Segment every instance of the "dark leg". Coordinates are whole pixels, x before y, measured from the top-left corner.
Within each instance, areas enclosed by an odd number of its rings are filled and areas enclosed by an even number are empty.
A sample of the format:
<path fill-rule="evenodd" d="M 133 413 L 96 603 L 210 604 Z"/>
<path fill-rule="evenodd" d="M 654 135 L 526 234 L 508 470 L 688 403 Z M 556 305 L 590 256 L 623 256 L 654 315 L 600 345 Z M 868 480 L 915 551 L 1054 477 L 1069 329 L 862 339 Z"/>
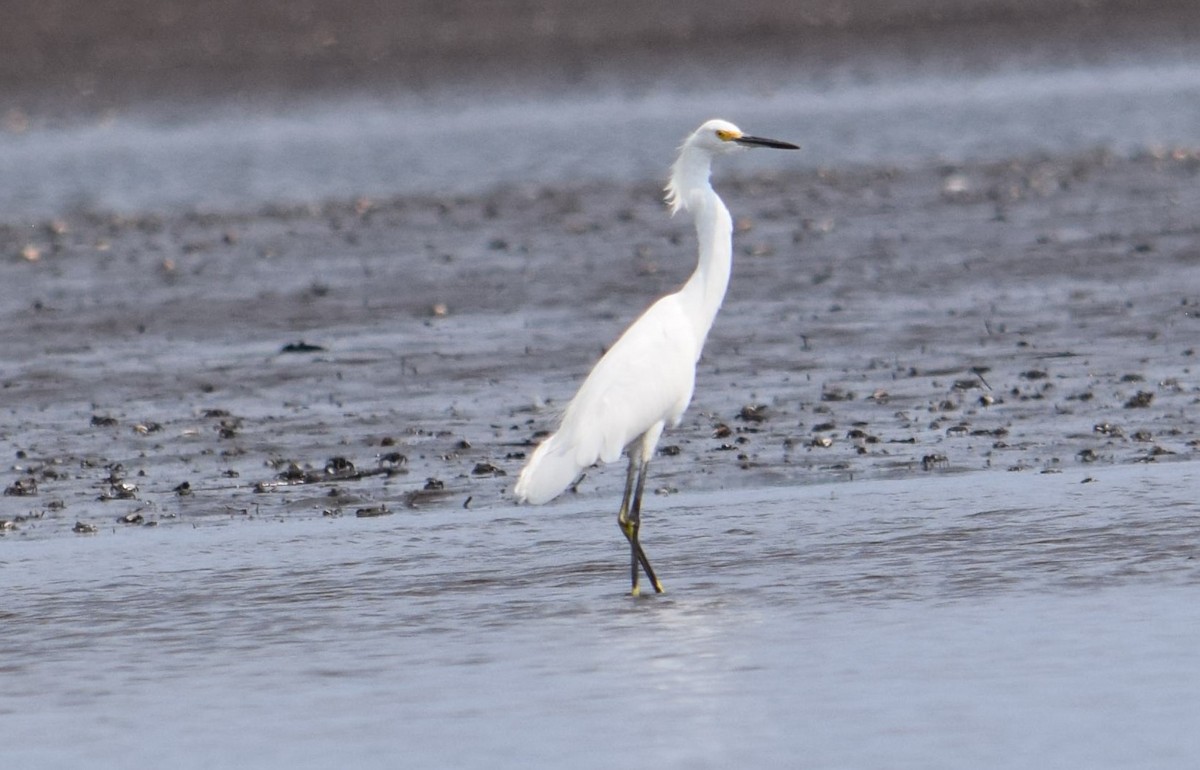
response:
<path fill-rule="evenodd" d="M 664 589 L 655 574 L 641 546 L 639 538 L 641 503 L 649 465 L 649 458 L 641 460 L 636 486 L 628 519 L 632 528 L 631 539 L 631 545 L 646 574 L 647 578 L 651 581 L 656 593 L 662 593 Z M 634 593 L 637 593 L 636 578 L 634 584 Z M 636 563 L 633 570 L 636 576 Z"/>
<path fill-rule="evenodd" d="M 635 453 L 631 451 L 629 455 L 629 462 L 624 492 L 622 501 L 618 516 L 619 527 L 631 545 L 631 579 L 633 596 L 638 594 L 639 563 L 637 547 L 633 535 L 633 527 L 629 518 L 629 507 L 634 486 L 637 463 Z"/>
<path fill-rule="evenodd" d="M 636 596 L 639 592 L 639 565 L 643 568 L 657 591 L 661 593 L 663 589 L 658 581 L 640 544 L 637 534 L 639 526 L 641 498 L 645 480 L 645 473 L 648 463 L 642 463 L 636 452 L 631 451 L 624 493 L 618 517 L 619 527 L 631 545 L 631 574 L 632 594 Z M 629 506 L 632 498 L 634 507 Z M 634 495 L 636 474 L 636 495 Z"/>

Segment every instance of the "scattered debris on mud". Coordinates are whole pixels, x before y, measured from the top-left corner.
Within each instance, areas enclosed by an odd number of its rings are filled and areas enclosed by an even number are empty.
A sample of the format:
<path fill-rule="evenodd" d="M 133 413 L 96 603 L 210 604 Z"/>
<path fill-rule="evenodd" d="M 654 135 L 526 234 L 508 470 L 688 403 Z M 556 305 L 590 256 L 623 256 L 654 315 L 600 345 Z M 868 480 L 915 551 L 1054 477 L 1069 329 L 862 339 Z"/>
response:
<path fill-rule="evenodd" d="M 0 224 L 4 281 L 23 301 L 0 316 L 0 333 L 10 362 L 2 381 L 9 417 L 0 447 L 11 460 L 0 480 L 0 532 L 10 537 L 105 531 L 111 526 L 352 511 L 365 519 L 433 505 L 475 511 L 511 503 L 511 481 L 600 353 L 647 304 L 685 279 L 695 259 L 690 224 L 666 217 L 655 184 L 640 186 L 594 183 L 574 189 L 506 189 L 478 197 L 361 199 L 312 207 L 269 206 L 251 214 L 69 214 L 48 222 Z M 782 172 L 716 180 L 741 224 L 731 289 L 700 363 L 694 400 L 680 427 L 668 432 L 652 470 L 655 489 L 667 491 L 991 470 L 1033 472 L 1078 468 L 1097 478 L 1105 464 L 1194 460 L 1199 449 L 1196 341 L 1200 329 L 1200 163 L 1193 152 L 1166 149 L 1121 158 L 1106 152 L 949 167 Z M 620 469 L 587 473 L 574 491 L 615 501 L 623 478 Z"/>

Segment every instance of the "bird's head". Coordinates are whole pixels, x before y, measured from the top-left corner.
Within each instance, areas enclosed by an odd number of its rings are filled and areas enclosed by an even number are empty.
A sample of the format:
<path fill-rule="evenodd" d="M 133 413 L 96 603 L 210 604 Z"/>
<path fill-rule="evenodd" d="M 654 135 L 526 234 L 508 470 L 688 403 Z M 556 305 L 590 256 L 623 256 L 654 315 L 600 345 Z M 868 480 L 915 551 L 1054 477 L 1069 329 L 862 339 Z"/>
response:
<path fill-rule="evenodd" d="M 691 146 L 714 155 L 719 155 L 746 148 L 763 147 L 778 149 L 800 149 L 797 145 L 785 142 L 748 135 L 735 125 L 725 120 L 714 119 L 703 123 L 685 142 L 685 147 Z"/>
<path fill-rule="evenodd" d="M 790 143 L 747 135 L 735 125 L 725 120 L 715 119 L 706 122 L 688 136 L 681 147 L 679 156 L 672 168 L 672 173 L 666 188 L 666 200 L 673 214 L 689 205 L 685 190 L 698 188 L 707 185 L 712 157 L 746 148 L 761 147 L 796 150 L 798 146 Z"/>

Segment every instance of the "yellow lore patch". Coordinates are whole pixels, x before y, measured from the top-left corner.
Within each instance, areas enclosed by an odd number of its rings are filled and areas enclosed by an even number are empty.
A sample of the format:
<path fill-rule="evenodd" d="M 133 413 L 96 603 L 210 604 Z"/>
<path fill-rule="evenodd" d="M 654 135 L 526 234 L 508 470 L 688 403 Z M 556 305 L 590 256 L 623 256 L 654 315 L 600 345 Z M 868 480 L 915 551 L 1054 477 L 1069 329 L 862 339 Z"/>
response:
<path fill-rule="evenodd" d="M 723 141 L 731 141 L 739 138 L 743 135 L 740 132 L 721 129 L 717 129 L 716 132 L 717 137 Z"/>

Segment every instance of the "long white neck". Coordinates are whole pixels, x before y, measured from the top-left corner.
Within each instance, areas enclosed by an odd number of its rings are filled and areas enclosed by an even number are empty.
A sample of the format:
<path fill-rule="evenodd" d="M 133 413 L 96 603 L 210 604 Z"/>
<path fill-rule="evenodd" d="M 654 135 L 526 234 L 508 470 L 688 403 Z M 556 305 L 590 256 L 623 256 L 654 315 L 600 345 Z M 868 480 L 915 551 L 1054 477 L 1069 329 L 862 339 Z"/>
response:
<path fill-rule="evenodd" d="M 686 146 L 673 167 L 668 189 L 668 200 L 674 212 L 684 207 L 691 212 L 695 222 L 699 251 L 696 269 L 678 293 L 702 347 L 725 295 L 731 273 L 732 251 L 732 224 L 729 212 L 710 184 L 711 159 L 708 154 Z"/>

